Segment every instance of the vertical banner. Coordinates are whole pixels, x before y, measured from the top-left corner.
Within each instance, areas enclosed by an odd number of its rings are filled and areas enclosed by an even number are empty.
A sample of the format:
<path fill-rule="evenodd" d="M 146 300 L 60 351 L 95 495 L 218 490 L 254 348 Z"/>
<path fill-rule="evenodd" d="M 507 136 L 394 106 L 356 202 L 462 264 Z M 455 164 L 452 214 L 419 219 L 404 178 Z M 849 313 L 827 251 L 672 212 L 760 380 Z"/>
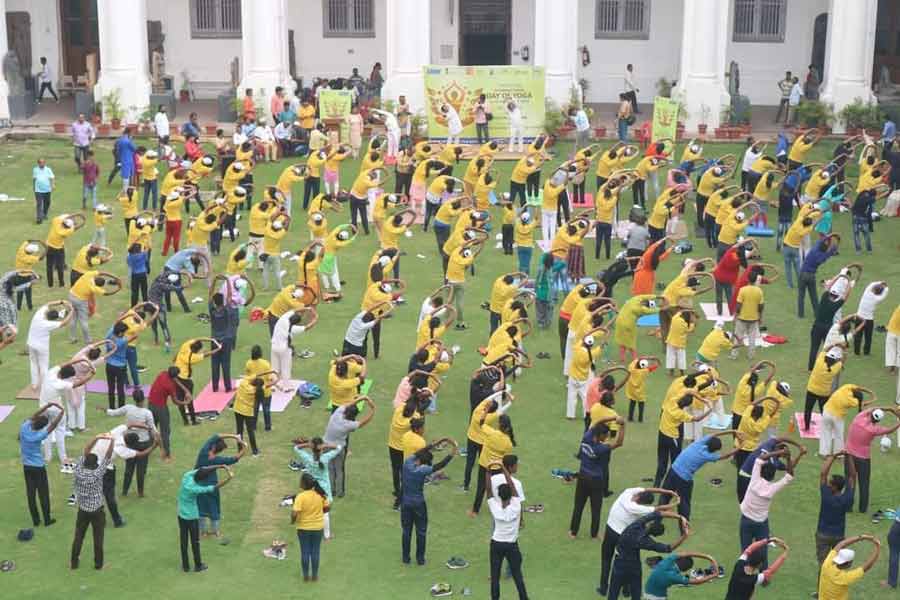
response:
<path fill-rule="evenodd" d="M 319 97 L 320 119 L 341 119 L 340 132 L 340 138 L 341 142 L 349 142 L 349 127 L 346 121 L 346 117 L 350 114 L 352 106 L 352 90 L 342 90 L 322 89 Z"/>
<path fill-rule="evenodd" d="M 677 133 L 677 118 L 679 110 L 679 103 L 674 99 L 656 96 L 654 100 L 654 105 L 652 127 L 652 141 L 656 141 L 660 139 L 668 139 L 675 140 Z"/>
<path fill-rule="evenodd" d="M 545 112 L 545 71 L 543 67 L 491 66 L 471 66 L 465 67 L 425 66 L 424 71 L 426 112 L 428 120 L 428 137 L 433 138 L 447 137 L 447 123 L 440 110 L 445 102 L 457 110 L 463 125 L 462 138 L 464 142 L 473 142 L 477 140 L 474 118 L 474 108 L 481 94 L 485 94 L 493 118 L 488 122 L 490 137 L 495 138 L 508 137 L 510 132 L 507 105 L 510 100 L 515 101 L 522 116 L 525 138 L 532 139 L 543 131 Z"/>

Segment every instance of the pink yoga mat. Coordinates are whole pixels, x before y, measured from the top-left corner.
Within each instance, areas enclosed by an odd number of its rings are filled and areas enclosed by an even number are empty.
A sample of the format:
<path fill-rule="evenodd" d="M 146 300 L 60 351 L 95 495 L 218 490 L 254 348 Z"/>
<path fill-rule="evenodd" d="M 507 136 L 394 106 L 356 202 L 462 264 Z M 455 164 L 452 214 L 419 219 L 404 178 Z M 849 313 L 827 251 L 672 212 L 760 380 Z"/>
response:
<path fill-rule="evenodd" d="M 273 390 L 271 402 L 271 412 L 284 412 L 291 401 L 295 397 L 297 388 L 305 381 L 302 380 L 289 380 L 290 392 L 283 392 L 277 389 Z"/>
<path fill-rule="evenodd" d="M 796 412 L 794 416 L 798 432 L 803 438 L 818 439 L 820 429 L 821 415 L 817 413 L 813 413 L 811 419 L 810 427 L 808 431 L 803 429 L 804 424 L 804 414 L 801 412 Z"/>
<path fill-rule="evenodd" d="M 15 407 L 14 405 L 0 405 L 0 423 L 2 423 L 11 413 Z"/>
<path fill-rule="evenodd" d="M 220 412 L 225 408 L 234 395 L 234 390 L 237 385 L 237 381 L 232 381 L 232 391 L 226 393 L 223 386 L 218 392 L 213 392 L 211 382 L 207 384 L 199 394 L 194 399 L 193 404 L 196 412 L 205 412 L 209 411 Z"/>
<path fill-rule="evenodd" d="M 102 379 L 96 379 L 96 378 L 89 381 L 85 386 L 86 390 L 91 393 L 104 394 L 108 394 L 108 388 L 106 380 Z M 145 384 L 141 386 L 146 399 L 149 395 L 150 385 Z M 133 386 L 126 385 L 126 393 L 130 394 Z"/>

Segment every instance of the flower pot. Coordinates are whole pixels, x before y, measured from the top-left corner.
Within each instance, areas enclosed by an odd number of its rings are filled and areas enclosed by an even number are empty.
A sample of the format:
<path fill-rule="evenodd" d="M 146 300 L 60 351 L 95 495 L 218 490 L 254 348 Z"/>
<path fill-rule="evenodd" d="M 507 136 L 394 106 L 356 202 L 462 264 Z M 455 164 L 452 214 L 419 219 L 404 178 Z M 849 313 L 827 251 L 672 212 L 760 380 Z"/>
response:
<path fill-rule="evenodd" d="M 704 135 L 707 133 L 708 125 L 706 124 L 698 124 L 698 132 L 699 134 Z"/>
<path fill-rule="evenodd" d="M 117 130 L 121 128 L 121 120 L 119 119 L 115 118 L 111 119 L 111 126 L 113 130 Z"/>
<path fill-rule="evenodd" d="M 68 126 L 64 123 L 53 123 L 53 129 L 54 133 L 65 133 Z"/>
<path fill-rule="evenodd" d="M 110 135 L 111 131 L 110 125 L 108 124 L 101 124 L 103 123 L 99 124 L 97 128 L 98 132 L 98 134 L 102 136 L 106 136 Z"/>
<path fill-rule="evenodd" d="M 183 103 L 191 102 L 190 101 L 190 91 L 186 89 L 183 89 L 179 91 L 179 101 Z"/>
<path fill-rule="evenodd" d="M 716 128 L 714 131 L 714 135 L 716 139 L 727 139 L 728 135 L 725 129 L 723 128 Z"/>
<path fill-rule="evenodd" d="M 208 124 L 205 126 L 205 130 L 206 134 L 211 135 L 215 135 L 218 128 L 218 124 Z"/>
<path fill-rule="evenodd" d="M 595 130 L 595 137 L 598 138 L 605 138 L 607 134 L 607 130 L 606 127 L 596 127 Z"/>
<path fill-rule="evenodd" d="M 96 125 L 100 125 L 102 122 L 102 117 L 98 114 L 94 114 L 91 119 L 92 123 L 96 126 Z"/>

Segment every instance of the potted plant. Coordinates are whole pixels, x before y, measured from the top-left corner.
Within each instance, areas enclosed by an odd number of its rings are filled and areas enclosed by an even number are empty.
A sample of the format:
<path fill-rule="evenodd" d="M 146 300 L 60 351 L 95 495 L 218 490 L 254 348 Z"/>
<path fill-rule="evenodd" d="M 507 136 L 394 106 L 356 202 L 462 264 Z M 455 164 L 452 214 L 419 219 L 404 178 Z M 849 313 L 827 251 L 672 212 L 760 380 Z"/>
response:
<path fill-rule="evenodd" d="M 544 131 L 549 135 L 557 135 L 557 132 L 562 132 L 566 120 L 559 106 L 555 101 L 548 97 L 545 100 L 545 108 Z"/>
<path fill-rule="evenodd" d="M 121 121 L 124 115 L 124 111 L 121 104 L 120 93 L 119 88 L 112 90 L 103 97 L 103 109 L 104 117 L 108 118 L 113 129 L 118 130 L 121 126 Z"/>
<path fill-rule="evenodd" d="M 179 91 L 179 101 L 183 103 L 190 102 L 191 99 L 190 94 L 190 81 L 189 74 L 187 70 L 183 70 L 181 73 L 181 83 Z"/>
<path fill-rule="evenodd" d="M 834 117 L 833 110 L 830 105 L 817 101 L 806 101 L 800 103 L 795 109 L 795 121 L 806 128 L 817 128 L 824 129 L 829 127 Z"/>
<path fill-rule="evenodd" d="M 428 121 L 425 114 L 421 109 L 410 116 L 411 135 L 413 139 L 413 144 L 428 138 Z"/>
<path fill-rule="evenodd" d="M 660 77 L 657 81 L 655 85 L 657 91 L 657 95 L 661 97 L 670 98 L 672 94 L 672 91 L 674 86 L 674 82 L 665 78 L 666 77 Z"/>
<path fill-rule="evenodd" d="M 111 128 L 109 124 L 105 123 L 99 123 L 97 126 L 98 135 L 102 137 L 109 136 L 111 132 Z"/>
<path fill-rule="evenodd" d="M 700 110 L 700 121 L 698 124 L 698 133 L 701 135 L 706 135 L 708 127 L 708 121 L 711 114 L 711 107 L 704 103 L 701 103 L 699 110 Z"/>

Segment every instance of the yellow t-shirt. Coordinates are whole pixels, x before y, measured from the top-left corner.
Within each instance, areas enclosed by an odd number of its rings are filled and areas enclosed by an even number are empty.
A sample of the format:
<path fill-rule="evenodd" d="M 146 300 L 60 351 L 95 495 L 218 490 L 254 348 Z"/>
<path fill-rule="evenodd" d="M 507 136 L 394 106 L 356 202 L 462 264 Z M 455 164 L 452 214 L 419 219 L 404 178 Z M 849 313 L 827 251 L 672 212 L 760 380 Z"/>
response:
<path fill-rule="evenodd" d="M 662 434 L 674 439 L 678 439 L 678 427 L 681 423 L 685 423 L 691 421 L 693 417 L 683 409 L 678 406 L 676 402 L 663 405 L 662 411 L 660 419 L 659 430 Z"/>
<path fill-rule="evenodd" d="M 618 203 L 619 196 L 617 192 L 610 192 L 608 195 L 603 192 L 599 192 L 595 198 L 595 218 L 598 222 L 611 225 L 614 212 Z"/>
<path fill-rule="evenodd" d="M 688 333 L 695 329 L 695 322 L 688 323 L 683 314 L 679 313 L 672 318 L 668 335 L 665 343 L 675 348 L 686 349 Z"/>
<path fill-rule="evenodd" d="M 70 293 L 79 300 L 88 301 L 95 295 L 105 295 L 105 289 L 94 284 L 94 280 L 98 275 L 98 271 L 92 270 L 83 273 L 83 274 L 70 289 Z"/>
<path fill-rule="evenodd" d="M 807 386 L 807 391 L 817 395 L 826 397 L 830 396 L 832 383 L 834 379 L 840 372 L 843 366 L 843 362 L 837 362 L 831 366 L 830 372 L 825 362 L 825 352 L 821 352 L 816 359 L 812 372 L 810 374 Z"/>
<path fill-rule="evenodd" d="M 256 389 L 252 382 L 252 378 L 245 377 L 240 382 L 236 390 L 233 409 L 235 413 L 245 416 L 253 416 L 256 397 Z"/>
<path fill-rule="evenodd" d="M 514 233 L 514 242 L 516 246 L 525 247 L 534 247 L 533 233 L 537 223 L 533 221 L 527 224 L 519 220 L 518 220 L 515 226 Z"/>
<path fill-rule="evenodd" d="M 56 249 L 60 249 L 64 248 L 66 239 L 74 233 L 74 228 L 65 227 L 63 224 L 65 217 L 61 215 L 54 218 L 51 223 L 49 234 L 45 241 L 46 245 L 50 248 Z"/>
<path fill-rule="evenodd" d="M 753 451 L 759 444 L 760 435 L 768 428 L 771 420 L 768 412 L 764 412 L 763 416 L 756 420 L 752 418 L 751 413 L 754 407 L 749 405 L 742 414 L 742 418 L 738 430 L 744 436 L 737 446 L 742 450 L 747 451 Z"/>
<path fill-rule="evenodd" d="M 857 567 L 850 569 L 839 569 L 834 560 L 837 553 L 833 548 L 828 554 L 824 561 L 820 572 L 818 588 L 818 600 L 849 600 L 849 586 L 862 579 L 865 573 L 862 567 Z"/>
<path fill-rule="evenodd" d="M 860 408 L 860 402 L 852 395 L 857 386 L 850 384 L 846 384 L 841 386 L 833 393 L 824 406 L 824 410 L 836 417 L 843 419 L 850 409 L 856 409 Z"/>
<path fill-rule="evenodd" d="M 792 145 L 788 156 L 789 160 L 801 163 L 805 162 L 805 159 L 808 152 L 811 149 L 815 142 L 806 142 L 803 136 L 799 136 Z"/>
<path fill-rule="evenodd" d="M 892 334 L 900 336 L 900 305 L 898 305 L 893 312 L 887 326 L 887 331 Z"/>
<path fill-rule="evenodd" d="M 395 408 L 392 417 L 389 430 L 388 441 L 388 446 L 396 450 L 403 450 L 403 436 L 410 431 L 410 422 L 413 418 L 417 418 L 418 413 L 414 412 L 412 416 L 404 416 L 403 412 L 406 406 L 402 404 Z"/>
<path fill-rule="evenodd" d="M 461 283 L 465 283 L 465 271 L 474 261 L 474 255 L 467 257 L 463 256 L 459 247 L 450 254 L 448 267 L 446 277 L 448 282 Z"/>
<path fill-rule="evenodd" d="M 699 354 L 708 361 L 715 361 L 719 356 L 722 351 L 731 350 L 733 345 L 729 339 L 725 335 L 724 331 L 720 329 L 713 329 L 704 339 L 698 351 Z"/>
<path fill-rule="evenodd" d="M 404 460 L 410 457 L 421 449 L 425 448 L 427 444 L 424 438 L 420 435 L 412 431 L 408 431 L 401 437 L 401 444 Z"/>
<path fill-rule="evenodd" d="M 600 402 L 596 402 L 591 408 L 589 412 L 590 420 L 590 427 L 592 427 L 602 420 L 613 417 L 614 418 L 619 416 L 615 410 L 605 405 Z M 606 423 L 607 426 L 612 434 L 616 434 L 618 430 L 617 425 L 614 420 Z"/>
<path fill-rule="evenodd" d="M 181 345 L 174 361 L 174 365 L 179 369 L 178 377 L 185 379 L 190 379 L 193 374 L 192 366 L 202 361 L 203 357 L 203 353 L 193 353 L 189 347 L 197 340 L 193 339 L 189 339 Z"/>
<path fill-rule="evenodd" d="M 646 381 L 650 373 L 649 368 L 640 368 L 638 365 L 638 360 L 633 360 L 628 366 L 629 377 L 625 386 L 625 396 L 630 400 L 634 400 L 642 402 L 646 400 Z"/>
<path fill-rule="evenodd" d="M 758 321 L 760 318 L 760 308 L 764 303 L 764 295 L 762 290 L 759 286 L 753 285 L 744 285 L 741 289 L 737 297 L 737 302 L 740 306 L 740 310 L 738 311 L 737 318 L 744 321 Z"/>
<path fill-rule="evenodd" d="M 295 524 L 298 530 L 315 531 L 324 529 L 324 517 L 326 510 L 329 506 L 328 500 L 321 496 L 316 490 L 312 489 L 301 492 L 301 493 L 295 496 L 292 511 L 298 514 Z"/>
<path fill-rule="evenodd" d="M 95 255 L 89 258 L 88 253 L 92 246 L 90 244 L 82 247 L 76 255 L 71 268 L 75 271 L 82 273 L 88 271 L 101 264 L 99 256 Z"/>
<path fill-rule="evenodd" d="M 747 372 L 741 377 L 735 389 L 734 399 L 732 405 L 732 413 L 742 415 L 750 405 L 751 399 L 751 387 L 748 382 L 751 373 Z M 759 380 L 754 390 L 753 399 L 759 399 L 764 396 L 765 386 L 765 382 L 760 375 Z"/>
<path fill-rule="evenodd" d="M 556 212 L 558 207 L 558 200 L 560 195 L 566 188 L 565 184 L 554 186 L 549 178 L 545 183 L 543 188 L 542 203 L 542 211 L 552 212 Z"/>
<path fill-rule="evenodd" d="M 157 158 L 148 158 L 145 154 L 141 159 L 141 176 L 144 181 L 156 181 L 158 177 L 158 170 L 157 166 L 159 162 Z"/>
<path fill-rule="evenodd" d="M 481 419 L 485 414 L 489 405 L 494 400 L 486 399 L 476 406 L 472 414 L 467 432 L 467 438 L 478 444 L 483 444 L 484 437 L 481 429 L 479 423 Z M 492 426 L 496 424 L 499 418 L 499 413 L 496 411 L 487 415 L 485 419 L 485 424 Z"/>
<path fill-rule="evenodd" d="M 280 175 L 276 183 L 276 188 L 284 194 L 287 195 L 291 194 L 292 186 L 296 183 L 304 180 L 306 176 L 298 175 L 295 169 L 295 165 L 290 166 L 285 168 Z"/>
<path fill-rule="evenodd" d="M 569 378 L 579 381 L 585 381 L 589 379 L 591 372 L 591 361 L 595 354 L 599 354 L 600 346 L 596 344 L 589 349 L 579 340 L 576 340 L 572 343 L 578 345 L 573 349 L 571 361 L 569 368 Z"/>
<path fill-rule="evenodd" d="M 493 462 L 502 461 L 503 457 L 510 453 L 513 447 L 512 442 L 508 435 L 499 430 L 492 427 L 486 423 L 481 428 L 484 440 L 482 449 L 479 459 L 479 465 L 486 468 Z"/>

